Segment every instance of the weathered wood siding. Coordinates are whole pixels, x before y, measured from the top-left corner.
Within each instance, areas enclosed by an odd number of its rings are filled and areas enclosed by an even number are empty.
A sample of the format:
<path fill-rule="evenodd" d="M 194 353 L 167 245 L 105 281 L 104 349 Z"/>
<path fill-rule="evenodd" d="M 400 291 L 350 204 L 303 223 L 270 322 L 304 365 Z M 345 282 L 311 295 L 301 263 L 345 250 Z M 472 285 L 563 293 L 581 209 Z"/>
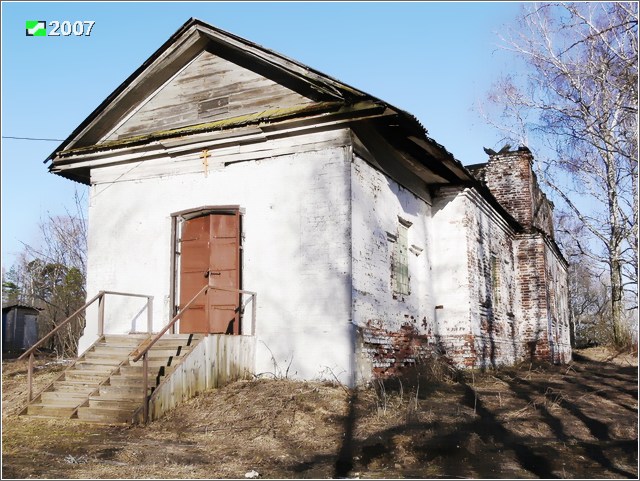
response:
<path fill-rule="evenodd" d="M 148 133 L 250 114 L 273 108 L 284 108 L 313 102 L 312 100 L 272 80 L 211 53 L 205 50 L 173 78 L 152 95 L 108 136 L 103 141 L 120 139 Z"/>
<path fill-rule="evenodd" d="M 151 421 L 160 418 L 162 414 L 198 394 L 210 389 L 223 386 L 236 380 L 250 378 L 253 373 L 255 361 L 255 336 L 209 335 L 202 340 L 177 367 L 175 371 L 168 376 L 154 392 L 150 399 L 149 414 Z"/>

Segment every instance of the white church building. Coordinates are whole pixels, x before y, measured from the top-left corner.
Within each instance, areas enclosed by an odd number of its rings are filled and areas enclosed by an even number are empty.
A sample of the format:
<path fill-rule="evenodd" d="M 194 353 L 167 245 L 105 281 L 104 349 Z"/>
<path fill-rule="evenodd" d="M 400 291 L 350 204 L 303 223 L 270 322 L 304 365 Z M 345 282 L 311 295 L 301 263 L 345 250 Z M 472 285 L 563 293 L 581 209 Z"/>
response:
<path fill-rule="evenodd" d="M 87 292 L 90 297 L 102 290 L 153 296 L 151 332 L 159 332 L 208 283 L 227 290 L 209 290 L 192 303 L 177 322 L 176 332 L 251 337 L 254 373 L 284 373 L 304 380 L 335 376 L 343 382 L 391 376 L 437 352 L 459 367 L 488 367 L 533 358 L 565 363 L 570 357 L 566 262 L 553 239 L 552 205 L 539 188 L 532 168 L 533 156 L 526 146 L 494 154 L 483 164 L 465 167 L 435 141 L 413 115 L 286 57 L 193 18 L 186 23 L 87 117 L 50 156 L 49 171 L 90 187 Z M 123 334 L 147 330 L 141 299 L 121 296 L 103 304 L 105 332 Z M 80 351 L 93 344 L 98 333 L 97 307 L 89 311 Z"/>

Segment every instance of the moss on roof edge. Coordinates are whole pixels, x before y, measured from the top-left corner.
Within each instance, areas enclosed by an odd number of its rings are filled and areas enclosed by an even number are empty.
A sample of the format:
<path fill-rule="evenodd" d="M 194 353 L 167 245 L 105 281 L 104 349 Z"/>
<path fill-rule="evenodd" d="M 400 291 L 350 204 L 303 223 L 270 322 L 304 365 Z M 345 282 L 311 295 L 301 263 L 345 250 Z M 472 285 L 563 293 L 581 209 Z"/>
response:
<path fill-rule="evenodd" d="M 320 113 L 334 111 L 346 105 L 342 102 L 319 102 L 311 104 L 296 105 L 292 107 L 268 109 L 260 112 L 238 116 L 221 120 L 172 129 L 159 131 L 118 140 L 110 141 L 98 144 L 70 149 L 55 153 L 59 157 L 64 157 L 76 154 L 119 148 L 164 139 L 229 128 L 233 128 L 270 121 L 283 120 L 307 113 Z"/>

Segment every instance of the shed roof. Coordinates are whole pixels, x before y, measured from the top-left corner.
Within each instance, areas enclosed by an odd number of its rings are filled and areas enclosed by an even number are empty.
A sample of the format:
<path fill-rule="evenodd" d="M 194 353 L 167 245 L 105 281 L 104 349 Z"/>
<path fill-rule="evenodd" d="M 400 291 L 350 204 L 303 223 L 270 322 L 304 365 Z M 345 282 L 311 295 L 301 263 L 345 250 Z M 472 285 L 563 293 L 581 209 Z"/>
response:
<path fill-rule="evenodd" d="M 11 305 L 3 306 L 2 309 L 2 313 L 4 314 L 14 309 L 21 309 L 33 311 L 34 313 L 38 313 L 42 310 L 32 306 L 28 306 L 23 304 L 9 304 Z"/>

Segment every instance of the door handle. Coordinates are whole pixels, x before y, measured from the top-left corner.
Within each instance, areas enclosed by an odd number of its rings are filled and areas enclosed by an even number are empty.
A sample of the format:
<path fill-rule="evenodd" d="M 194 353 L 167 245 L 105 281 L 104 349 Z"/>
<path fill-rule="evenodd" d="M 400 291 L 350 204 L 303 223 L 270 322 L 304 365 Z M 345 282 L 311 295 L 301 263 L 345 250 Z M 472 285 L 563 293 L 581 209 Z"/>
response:
<path fill-rule="evenodd" d="M 205 278 L 207 278 L 211 275 L 217 276 L 221 275 L 221 272 L 211 272 L 209 269 L 204 275 Z"/>

